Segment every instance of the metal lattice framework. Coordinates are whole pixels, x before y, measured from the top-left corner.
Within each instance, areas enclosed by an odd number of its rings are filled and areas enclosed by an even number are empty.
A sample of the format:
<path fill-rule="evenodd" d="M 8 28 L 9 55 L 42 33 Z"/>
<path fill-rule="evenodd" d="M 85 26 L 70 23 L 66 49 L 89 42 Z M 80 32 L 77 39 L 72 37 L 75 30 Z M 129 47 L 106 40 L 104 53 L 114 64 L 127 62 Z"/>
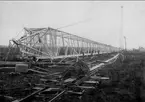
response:
<path fill-rule="evenodd" d="M 24 56 L 27 55 L 32 55 L 37 57 L 46 58 L 58 58 L 65 57 L 78 56 L 82 55 L 82 52 L 85 55 L 93 54 L 97 54 L 99 50 L 101 54 L 102 53 L 106 53 L 115 52 L 119 51 L 119 48 L 104 44 L 100 43 L 84 38 L 68 33 L 55 29 L 49 27 L 47 28 L 24 28 L 24 37 L 23 35 L 20 39 L 16 40 L 13 39 L 12 41 L 17 44 L 20 49 L 20 50 Z"/>

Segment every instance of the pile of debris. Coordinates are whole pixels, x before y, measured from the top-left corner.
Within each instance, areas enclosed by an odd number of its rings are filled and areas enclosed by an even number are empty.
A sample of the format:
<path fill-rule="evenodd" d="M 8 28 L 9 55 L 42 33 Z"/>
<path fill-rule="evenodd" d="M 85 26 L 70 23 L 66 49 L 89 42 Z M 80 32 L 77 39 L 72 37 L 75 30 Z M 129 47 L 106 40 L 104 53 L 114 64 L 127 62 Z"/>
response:
<path fill-rule="evenodd" d="M 86 75 L 87 73 L 88 75 L 89 69 L 89 68 L 87 64 L 81 60 L 78 60 L 78 61 L 74 63 L 63 72 L 63 78 L 66 79 L 72 77 L 73 77 L 77 78 L 81 76 L 81 77 Z"/>
<path fill-rule="evenodd" d="M 9 99 L 8 97 L 10 96 L 12 101 L 15 102 L 29 102 L 27 101 L 34 102 L 46 102 L 46 101 L 50 102 L 54 101 L 65 102 L 63 101 L 71 102 L 82 101 L 91 102 L 93 101 L 104 102 L 108 100 L 106 96 L 106 94 L 103 88 L 103 84 L 111 83 L 108 77 L 101 77 L 99 74 L 94 76 L 90 76 L 89 71 L 90 73 L 90 70 L 87 64 L 82 60 L 79 60 L 68 66 L 66 70 L 58 73 L 51 73 L 51 71 L 45 68 L 42 68 L 37 66 L 33 66 L 30 68 L 28 68 L 27 72 L 20 72 L 20 71 L 12 73 L 0 73 L 1 75 L 0 76 L 4 76 L 0 79 L 1 81 L 0 90 L 2 90 L 0 94 L 2 95 L 0 98 L 4 100 L 5 99 Z M 53 68 L 58 66 L 54 65 L 51 65 Z M 2 101 L 5 102 L 7 101 Z"/>

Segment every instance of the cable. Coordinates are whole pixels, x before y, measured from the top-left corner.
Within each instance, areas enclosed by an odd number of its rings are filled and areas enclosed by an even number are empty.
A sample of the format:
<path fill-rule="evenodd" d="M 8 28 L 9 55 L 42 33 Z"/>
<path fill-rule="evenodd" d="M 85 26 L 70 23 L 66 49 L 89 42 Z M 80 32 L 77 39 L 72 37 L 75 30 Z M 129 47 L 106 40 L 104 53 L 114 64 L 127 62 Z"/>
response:
<path fill-rule="evenodd" d="M 56 29 L 60 29 L 72 26 L 82 23 L 86 22 L 91 20 L 92 19 L 88 19 L 74 23 L 64 26 L 58 28 Z"/>

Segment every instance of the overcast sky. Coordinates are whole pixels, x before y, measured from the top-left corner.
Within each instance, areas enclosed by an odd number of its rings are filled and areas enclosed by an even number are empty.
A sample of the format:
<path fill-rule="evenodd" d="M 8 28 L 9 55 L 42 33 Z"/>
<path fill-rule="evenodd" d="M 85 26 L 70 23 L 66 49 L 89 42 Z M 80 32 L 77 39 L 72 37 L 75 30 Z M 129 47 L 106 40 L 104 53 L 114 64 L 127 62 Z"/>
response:
<path fill-rule="evenodd" d="M 86 20 L 85 22 L 77 24 L 73 26 L 72 26 L 60 29 L 62 30 L 82 37 L 88 38 L 95 41 L 115 46 L 119 46 L 119 39 L 121 20 L 121 6 L 124 6 L 123 11 L 123 35 L 126 36 L 127 40 L 127 47 L 130 48 L 137 48 L 141 46 L 145 47 L 145 2 L 142 1 L 138 2 L 134 1 L 130 2 L 112 1 L 61 1 L 26 1 L 21 2 L 15 1 L 16 2 L 7 1 L 9 2 L 0 1 L 0 45 L 8 45 L 10 39 L 15 38 L 21 30 L 25 27 L 39 28 L 44 27 L 50 27 L 57 28 L 78 22 Z M 21 34 L 20 32 L 19 37 Z"/>

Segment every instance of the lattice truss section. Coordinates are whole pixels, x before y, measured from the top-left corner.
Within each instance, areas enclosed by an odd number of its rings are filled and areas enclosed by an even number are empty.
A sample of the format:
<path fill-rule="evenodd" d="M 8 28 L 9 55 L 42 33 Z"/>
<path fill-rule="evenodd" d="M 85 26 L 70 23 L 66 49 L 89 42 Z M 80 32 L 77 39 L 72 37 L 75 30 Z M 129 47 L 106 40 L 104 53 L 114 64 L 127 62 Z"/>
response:
<path fill-rule="evenodd" d="M 13 42 L 17 44 L 20 49 L 20 50 L 24 56 L 27 55 L 31 55 L 39 57 L 44 57 L 53 58 L 61 56 L 72 56 L 84 54 L 94 54 L 98 53 L 98 50 L 101 53 L 105 53 L 116 52 L 120 50 L 116 47 L 100 43 L 84 38 L 68 33 L 55 29 L 49 27 L 47 28 L 24 28 L 24 34 L 20 39 L 16 40 L 13 39 Z"/>

